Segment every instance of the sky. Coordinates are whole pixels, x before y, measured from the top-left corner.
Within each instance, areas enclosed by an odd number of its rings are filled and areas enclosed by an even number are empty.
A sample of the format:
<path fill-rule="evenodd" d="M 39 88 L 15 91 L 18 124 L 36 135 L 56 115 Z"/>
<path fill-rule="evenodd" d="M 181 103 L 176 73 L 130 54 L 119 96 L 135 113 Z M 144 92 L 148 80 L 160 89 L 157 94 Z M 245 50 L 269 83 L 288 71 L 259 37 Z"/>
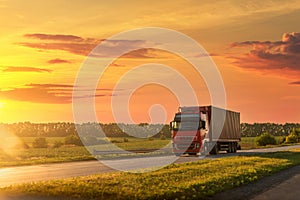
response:
<path fill-rule="evenodd" d="M 212 103 L 210 94 L 204 77 L 198 74 L 187 60 L 173 53 L 159 49 L 139 49 L 127 53 L 115 59 L 99 78 L 95 92 L 92 96 L 83 94 L 91 89 L 76 87 L 76 79 L 89 54 L 97 45 L 106 43 L 107 51 L 95 58 L 95 62 L 113 57 L 116 50 L 132 46 L 138 47 L 148 41 L 124 40 L 110 42 L 106 40 L 116 34 L 138 28 L 157 27 L 172 29 L 188 36 L 200 44 L 208 53 L 202 57 L 210 57 L 217 67 L 223 80 L 226 96 L 226 108 L 241 113 L 241 121 L 249 123 L 260 122 L 284 123 L 289 122 L 300 122 L 300 29 L 299 25 L 300 15 L 300 1 L 258 0 L 239 1 L 235 0 L 213 1 L 181 0 L 177 1 L 114 1 L 79 0 L 71 1 L 64 0 L 44 1 L 30 0 L 26 1 L 0 0 L 0 115 L 0 122 L 10 123 L 27 121 L 36 122 L 57 122 L 64 121 L 73 122 L 74 106 L 72 102 L 73 89 L 84 91 L 82 96 L 74 96 L 84 102 L 94 101 L 94 111 L 99 122 L 121 122 L 123 114 L 128 114 L 134 123 L 147 122 L 158 123 L 171 121 L 178 107 L 187 105 L 180 105 L 179 95 L 185 91 L 177 76 L 184 77 L 190 84 L 197 97 L 199 105 L 208 105 Z M 175 91 L 169 86 L 156 84 L 166 80 L 176 86 Z M 150 83 L 143 85 L 137 85 L 146 80 Z M 168 70 L 155 64 L 169 66 Z M 131 93 L 130 99 L 121 98 Z"/>

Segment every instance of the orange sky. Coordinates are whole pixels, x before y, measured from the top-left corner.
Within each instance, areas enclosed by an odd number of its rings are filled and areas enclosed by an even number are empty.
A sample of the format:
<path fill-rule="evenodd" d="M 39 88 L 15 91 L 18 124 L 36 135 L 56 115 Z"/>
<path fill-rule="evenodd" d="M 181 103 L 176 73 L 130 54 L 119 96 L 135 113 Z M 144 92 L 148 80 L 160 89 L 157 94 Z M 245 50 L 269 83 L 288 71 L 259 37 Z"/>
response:
<path fill-rule="evenodd" d="M 38 122 L 73 121 L 72 108 L 72 92 L 77 73 L 86 56 L 97 44 L 117 33 L 135 28 L 152 27 L 162 27 L 182 32 L 200 43 L 211 56 L 221 73 L 226 91 L 227 108 L 240 112 L 242 122 L 273 122 L 277 123 L 300 122 L 300 30 L 299 26 L 300 14 L 300 1 L 261 1 L 257 0 L 245 1 L 185 1 L 130 1 L 131 3 L 124 1 L 28 1 L 0 0 L 0 56 L 0 122 L 12 122 L 27 121 Z M 200 105 L 210 104 L 210 96 L 203 80 L 184 59 L 167 52 L 150 49 L 130 53 L 121 57 L 107 69 L 99 82 L 96 94 L 96 112 L 100 122 L 114 122 L 111 107 L 112 94 L 123 95 L 131 88 L 124 88 L 119 91 L 114 91 L 114 87 L 122 76 L 141 64 L 158 63 L 170 66 L 188 79 L 196 92 Z M 159 104 L 166 110 L 165 122 L 169 122 L 178 106 L 177 94 L 164 87 L 153 84 L 136 89 L 128 104 L 131 117 L 136 122 L 151 121 L 148 111 L 151 106 Z M 149 68 L 129 77 L 128 81 L 132 86 L 145 77 L 158 81 L 162 79 L 173 80 L 170 74 Z"/>

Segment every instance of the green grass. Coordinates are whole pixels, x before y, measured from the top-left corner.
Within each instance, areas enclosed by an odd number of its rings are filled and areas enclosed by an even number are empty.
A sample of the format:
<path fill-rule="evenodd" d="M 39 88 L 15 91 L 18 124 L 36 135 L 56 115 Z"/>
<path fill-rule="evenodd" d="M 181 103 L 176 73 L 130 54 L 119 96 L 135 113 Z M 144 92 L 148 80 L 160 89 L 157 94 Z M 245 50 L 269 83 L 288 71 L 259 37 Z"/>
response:
<path fill-rule="evenodd" d="M 28 165 L 51 163 L 63 162 L 76 161 L 91 160 L 96 159 L 83 147 L 62 147 L 60 148 L 34 148 L 10 151 L 9 154 L 2 151 L 0 151 L 0 167 Z"/>
<path fill-rule="evenodd" d="M 21 140 L 28 144 L 30 148 L 26 149 L 20 148 L 15 148 L 8 151 L 0 150 L 0 167 L 28 165 L 40 164 L 51 163 L 66 162 L 75 161 L 94 160 L 95 159 L 85 147 L 81 146 L 64 146 L 57 148 L 53 148 L 51 147 L 55 141 L 59 141 L 64 142 L 64 137 L 49 137 L 45 139 L 48 141 L 50 147 L 46 148 L 32 148 L 31 144 L 35 139 L 35 137 L 22 137 Z M 151 141 L 146 139 L 134 138 L 128 138 L 129 142 L 123 142 L 123 138 L 111 138 L 119 143 L 113 143 L 123 149 L 127 150 L 144 149 L 154 149 L 163 147 L 168 144 L 171 140 L 165 140 L 155 139 Z M 98 149 L 105 149 L 105 147 L 100 148 L 101 144 Z M 96 145 L 94 149 L 97 149 Z M 90 148 L 94 148 L 93 146 Z"/>
<path fill-rule="evenodd" d="M 196 162 L 180 164 L 173 164 L 157 171 L 137 174 L 121 172 L 104 174 L 60 180 L 33 183 L 11 186 L 0 190 L 1 191 L 11 196 L 18 195 L 62 197 L 85 199 L 203 199 L 225 190 L 245 184 L 253 182 L 261 178 L 292 166 L 300 164 L 300 151 L 291 151 L 289 152 L 281 152 L 261 154 L 253 156 L 240 156 L 211 160 L 204 160 Z"/>
<path fill-rule="evenodd" d="M 59 141 L 64 142 L 65 137 L 46 137 L 46 139 L 48 142 L 48 143 L 52 144 L 56 141 Z M 29 145 L 31 145 L 37 137 L 20 137 L 20 139 L 24 142 Z"/>
<path fill-rule="evenodd" d="M 165 140 L 155 139 L 151 140 L 139 138 L 128 138 L 129 142 L 123 142 L 123 138 L 112 138 L 112 140 L 121 142 L 119 143 L 114 143 L 114 144 L 123 149 L 127 150 L 131 150 L 148 149 L 157 149 L 165 147 L 169 142 L 170 144 L 170 140 Z"/>
<path fill-rule="evenodd" d="M 76 161 L 91 160 L 96 159 L 83 147 L 76 146 L 72 147 L 68 146 L 64 146 L 57 148 L 52 148 L 54 142 L 59 141 L 64 142 L 64 137 L 47 137 L 46 140 L 48 141 L 50 148 L 32 148 L 32 143 L 35 139 L 35 137 L 22 137 L 21 140 L 28 144 L 30 148 L 28 149 L 17 148 L 9 151 L 8 153 L 0 149 L 0 168 L 3 167 L 25 165 L 29 165 L 50 163 L 65 162 Z M 110 138 L 110 140 L 114 140 L 114 144 L 125 150 L 152 149 L 158 149 L 164 147 L 171 141 L 168 139 L 165 140 L 155 139 L 151 141 L 147 139 L 128 137 L 127 136 L 128 142 L 124 142 L 124 138 L 120 137 L 116 138 Z M 255 145 L 255 137 L 243 137 L 240 143 L 242 148 L 243 149 L 262 148 Z M 90 147 L 98 150 L 105 149 L 105 146 L 94 146 Z M 116 155 L 122 157 L 127 155 Z M 275 147 L 273 146 L 266 146 L 269 147 Z M 283 146 L 281 145 L 275 145 L 278 146 Z M 279 137 L 275 139 L 279 139 Z"/>
<path fill-rule="evenodd" d="M 238 143 L 240 144 L 242 149 L 244 150 L 248 149 L 263 148 L 277 147 L 281 146 L 296 145 L 294 144 L 284 144 L 286 143 L 280 144 L 281 139 L 282 141 L 282 136 L 275 136 L 276 142 L 277 140 L 277 145 L 258 146 L 256 145 L 255 141 L 256 137 L 242 137 L 240 142 Z"/>

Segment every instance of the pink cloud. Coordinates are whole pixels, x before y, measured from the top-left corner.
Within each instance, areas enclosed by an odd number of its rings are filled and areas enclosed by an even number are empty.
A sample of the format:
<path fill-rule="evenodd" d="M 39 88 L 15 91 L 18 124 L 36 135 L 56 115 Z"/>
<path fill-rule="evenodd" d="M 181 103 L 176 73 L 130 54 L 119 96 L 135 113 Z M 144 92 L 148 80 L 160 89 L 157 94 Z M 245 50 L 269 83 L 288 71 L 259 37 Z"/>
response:
<path fill-rule="evenodd" d="M 54 70 L 41 68 L 32 67 L 28 67 L 14 66 L 7 66 L 9 67 L 5 67 L 2 71 L 3 72 L 39 72 L 37 73 L 47 72 L 49 73 L 53 71 Z"/>
<path fill-rule="evenodd" d="M 74 86 L 67 84 L 34 84 L 33 83 L 24 85 L 25 86 L 21 88 L 15 88 L 8 90 L 0 90 L 0 99 L 7 99 L 19 101 L 23 101 L 36 103 L 53 104 L 68 104 L 72 102 L 72 97 Z M 86 98 L 111 96 L 112 89 L 106 88 L 101 88 L 96 90 L 96 95 L 87 95 L 77 96 L 73 98 Z M 81 88 L 77 88 L 77 90 L 82 91 L 88 91 L 88 89 Z"/>
<path fill-rule="evenodd" d="M 300 33 L 291 32 L 293 33 L 284 33 L 280 41 L 254 41 L 236 42 L 231 45 L 232 48 L 242 47 L 243 48 L 249 48 L 248 53 L 238 56 L 234 56 L 234 64 L 242 68 L 250 68 L 260 70 L 269 70 L 282 69 L 294 71 L 300 71 Z"/>
<path fill-rule="evenodd" d="M 48 63 L 51 64 L 60 64 L 67 63 L 71 63 L 71 61 L 61 59 L 57 58 L 55 59 L 49 60 Z"/>

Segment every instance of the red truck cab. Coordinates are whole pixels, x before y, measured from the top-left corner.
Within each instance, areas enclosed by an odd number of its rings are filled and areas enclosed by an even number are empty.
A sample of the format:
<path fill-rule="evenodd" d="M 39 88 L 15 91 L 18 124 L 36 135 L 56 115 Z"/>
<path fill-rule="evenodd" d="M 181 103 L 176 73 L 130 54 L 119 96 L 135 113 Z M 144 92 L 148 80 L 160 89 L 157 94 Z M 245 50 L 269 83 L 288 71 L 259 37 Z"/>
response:
<path fill-rule="evenodd" d="M 201 151 L 202 143 L 207 134 L 207 110 L 203 107 L 180 107 L 178 112 L 175 115 L 174 120 L 170 124 L 172 135 L 172 139 L 173 153 L 176 155 L 180 155 L 184 153 L 187 153 L 191 155 L 195 155 Z"/>

